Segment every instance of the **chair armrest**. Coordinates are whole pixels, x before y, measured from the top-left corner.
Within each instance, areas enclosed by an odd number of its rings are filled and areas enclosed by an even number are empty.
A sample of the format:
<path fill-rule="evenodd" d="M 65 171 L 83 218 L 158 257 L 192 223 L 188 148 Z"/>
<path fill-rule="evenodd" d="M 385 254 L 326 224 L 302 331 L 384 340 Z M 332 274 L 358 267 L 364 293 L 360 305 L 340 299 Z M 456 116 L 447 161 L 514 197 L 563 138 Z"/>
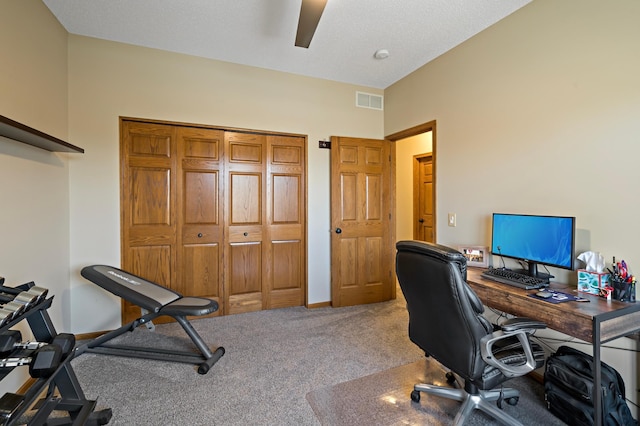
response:
<path fill-rule="evenodd" d="M 540 321 L 532 319 L 525 317 L 515 317 L 507 320 L 500 324 L 500 328 L 507 333 L 520 330 L 524 330 L 528 329 L 531 332 L 536 329 L 543 329 L 547 328 L 546 324 Z"/>
<path fill-rule="evenodd" d="M 528 337 L 532 330 L 528 327 L 520 330 L 506 332 L 501 329 L 485 336 L 481 340 L 481 354 L 483 359 L 486 363 L 499 369 L 506 377 L 516 377 L 524 375 L 532 371 L 536 368 L 536 361 L 532 349 L 531 344 Z M 512 337 L 516 337 L 521 345 L 526 358 L 525 363 L 517 366 L 506 364 L 493 356 L 493 346 L 496 341 Z"/>

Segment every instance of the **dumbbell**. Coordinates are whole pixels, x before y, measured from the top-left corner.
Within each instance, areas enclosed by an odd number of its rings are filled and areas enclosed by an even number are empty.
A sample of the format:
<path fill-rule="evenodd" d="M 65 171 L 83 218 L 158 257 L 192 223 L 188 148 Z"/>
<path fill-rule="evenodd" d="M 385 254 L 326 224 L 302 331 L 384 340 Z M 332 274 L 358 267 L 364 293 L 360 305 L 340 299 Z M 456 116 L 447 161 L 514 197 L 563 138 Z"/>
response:
<path fill-rule="evenodd" d="M 0 368 L 11 368 L 25 365 L 29 365 L 29 373 L 31 377 L 36 378 L 48 377 L 55 372 L 62 362 L 72 351 L 75 345 L 75 338 L 74 334 L 62 333 L 56 336 L 50 344 L 35 342 L 28 342 L 24 344 L 36 345 L 40 346 L 25 356 L 0 359 Z"/>
<path fill-rule="evenodd" d="M 0 286 L 0 303 L 4 302 L 4 305 L 0 306 L 0 327 L 18 316 L 25 311 L 36 305 L 46 298 L 48 293 L 48 289 L 36 286 L 32 286 L 29 290 L 23 290 L 16 288 Z"/>
<path fill-rule="evenodd" d="M 39 348 L 47 344 L 42 342 L 22 342 L 22 333 L 18 330 L 7 330 L 0 333 L 0 356 L 6 356 L 17 350 L 34 350 Z"/>
<path fill-rule="evenodd" d="M 26 310 L 26 305 L 15 302 L 12 301 L 4 305 L 0 306 L 0 328 L 6 324 L 20 315 Z"/>
<path fill-rule="evenodd" d="M 28 286 L 28 290 L 18 287 L 8 287 L 0 284 L 0 301 L 10 302 L 12 300 L 22 304 L 34 305 L 43 301 L 48 294 L 48 289 L 33 285 L 33 283 L 32 282 L 24 285 Z"/>

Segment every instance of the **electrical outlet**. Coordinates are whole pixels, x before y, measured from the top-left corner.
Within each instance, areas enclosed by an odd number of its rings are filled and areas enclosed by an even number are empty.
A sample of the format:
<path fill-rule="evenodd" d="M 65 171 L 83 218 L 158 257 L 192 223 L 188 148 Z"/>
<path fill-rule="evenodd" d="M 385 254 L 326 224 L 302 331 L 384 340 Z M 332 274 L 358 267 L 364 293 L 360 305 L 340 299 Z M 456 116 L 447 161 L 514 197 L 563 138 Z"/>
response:
<path fill-rule="evenodd" d="M 448 226 L 453 227 L 457 226 L 456 225 L 456 214 L 454 213 L 449 213 L 448 216 Z"/>

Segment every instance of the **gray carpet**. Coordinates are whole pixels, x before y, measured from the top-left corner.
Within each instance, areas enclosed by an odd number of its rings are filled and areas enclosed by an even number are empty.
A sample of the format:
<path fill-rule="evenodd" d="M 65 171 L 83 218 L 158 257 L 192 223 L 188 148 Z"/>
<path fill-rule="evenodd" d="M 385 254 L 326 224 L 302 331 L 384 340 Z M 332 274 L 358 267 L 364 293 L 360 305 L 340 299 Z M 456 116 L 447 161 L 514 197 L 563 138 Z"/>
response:
<path fill-rule="evenodd" d="M 87 397 L 98 401 L 98 408 L 109 407 L 114 411 L 111 425 L 299 425 L 341 424 L 339 417 L 331 418 L 331 409 L 340 410 L 336 405 L 321 398 L 331 392 L 374 383 L 382 389 L 398 387 L 388 381 L 390 377 L 402 375 L 398 367 L 410 365 L 424 359 L 424 355 L 407 337 L 407 314 L 403 299 L 388 302 L 347 308 L 325 308 L 309 310 L 301 307 L 227 316 L 193 321 L 193 325 L 211 347 L 224 346 L 227 352 L 208 374 L 200 376 L 192 365 L 88 354 L 83 354 L 71 362 Z M 193 345 L 177 323 L 157 325 L 155 333 L 141 328 L 117 338 L 118 343 L 134 345 L 185 348 Z M 348 390 L 343 399 L 350 398 L 353 411 L 359 413 L 358 424 L 400 424 L 409 395 L 404 388 L 395 396 L 401 409 L 396 409 L 398 418 L 384 417 L 388 422 L 375 421 L 375 413 L 363 413 L 360 394 Z M 541 395 L 537 391 L 534 412 L 540 411 Z M 350 420 L 342 424 L 357 424 Z M 522 400 L 518 406 L 526 407 Z"/>

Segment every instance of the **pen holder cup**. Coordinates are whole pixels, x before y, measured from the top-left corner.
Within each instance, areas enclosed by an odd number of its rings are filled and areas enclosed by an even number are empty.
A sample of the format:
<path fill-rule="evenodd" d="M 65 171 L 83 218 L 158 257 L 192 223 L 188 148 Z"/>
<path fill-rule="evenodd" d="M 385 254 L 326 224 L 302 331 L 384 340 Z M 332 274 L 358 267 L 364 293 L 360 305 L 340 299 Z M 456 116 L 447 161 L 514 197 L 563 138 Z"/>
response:
<path fill-rule="evenodd" d="M 613 287 L 613 299 L 625 302 L 636 302 L 635 282 L 625 282 L 620 280 L 612 279 L 609 284 Z"/>

